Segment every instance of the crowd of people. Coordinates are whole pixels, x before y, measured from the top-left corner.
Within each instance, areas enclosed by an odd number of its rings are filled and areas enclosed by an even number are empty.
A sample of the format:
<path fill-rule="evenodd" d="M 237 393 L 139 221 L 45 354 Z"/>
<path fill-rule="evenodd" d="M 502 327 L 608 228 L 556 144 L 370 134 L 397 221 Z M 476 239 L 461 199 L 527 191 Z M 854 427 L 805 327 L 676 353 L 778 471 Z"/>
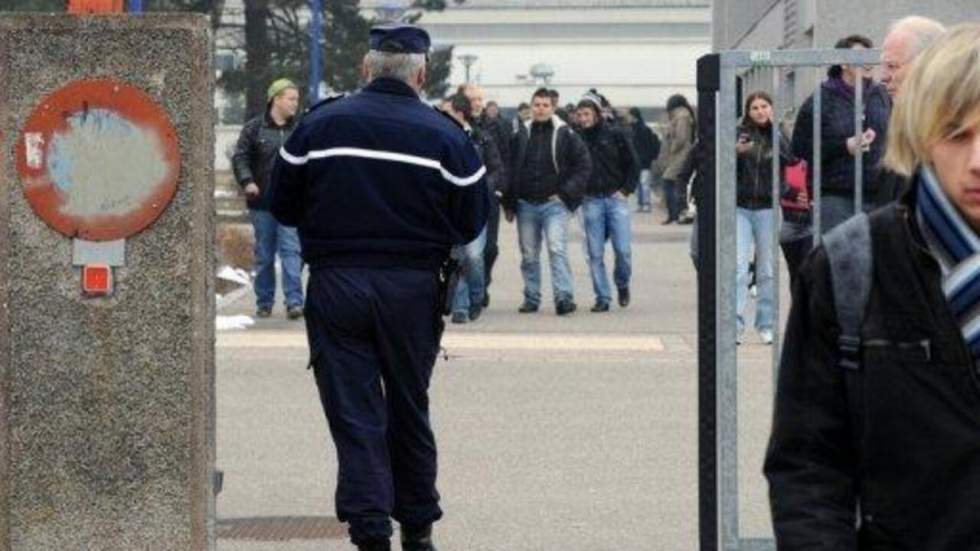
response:
<path fill-rule="evenodd" d="M 638 108 L 616 111 L 607 98 L 594 89 L 585 92 L 578 103 L 561 107 L 559 92 L 544 87 L 534 91 L 529 103 L 519 104 L 515 120 L 504 121 L 496 102 L 485 102 L 484 91 L 476 84 L 464 84 L 452 95 L 443 99 L 438 108 L 455 119 L 475 141 L 486 165 L 492 196 L 491 216 L 485 231 L 475 240 L 453 251 L 463 270 L 452 307 L 452 323 L 465 323 L 477 320 L 491 299 L 488 290 L 499 249 L 497 244 L 501 211 L 505 220 L 517 224 L 524 292 L 520 313 L 536 313 L 542 304 L 540 248 L 546 245 L 556 314 L 567 315 L 577 310 L 567 249 L 568 221 L 579 210 L 595 299 L 591 312 L 608 312 L 614 299 L 623 309 L 630 304 L 631 256 L 631 196 L 636 195 L 637 212 L 651 212 L 654 175 L 664 174 L 663 190 L 669 213 L 666 223 L 680 222 L 686 198 L 686 184 L 674 176 L 694 141 L 693 111 L 683 96 L 672 97 L 667 107 L 675 108 L 662 150 L 659 136 L 646 124 Z M 613 280 L 615 298 L 604 261 L 607 240 L 614 254 Z"/>
<path fill-rule="evenodd" d="M 980 547 L 980 309 L 980 24 L 962 24 L 948 31 L 935 21 L 912 16 L 895 23 L 884 40 L 880 83 L 863 66 L 833 65 L 820 89 L 823 106 L 816 120 L 813 97 L 803 102 L 791 138 L 774 123 L 771 98 L 763 91 L 748 93 L 736 134 L 739 334 L 743 331 L 750 259 L 755 261 L 760 300 L 755 324 L 763 341 L 772 342 L 772 258 L 767 257 L 777 221 L 772 165 L 802 173 L 803 185 L 793 185 L 783 169 L 779 198 L 784 217 L 779 233 L 793 281 L 793 298 L 777 385 L 773 427 L 765 463 L 777 549 L 920 549 L 955 551 Z M 535 92 L 512 125 L 475 85 L 466 85 L 440 105 L 445 117 L 420 101 L 431 38 L 416 26 L 372 28 L 363 70 L 369 83 L 358 95 L 325 101 L 295 125 L 297 90 L 289 81 L 272 83 L 267 114 L 245 125 L 236 155 L 235 173 L 249 199 L 255 225 L 258 253 L 292 255 L 290 229 L 298 226 L 303 259 L 312 267 L 306 316 L 313 371 L 338 455 L 337 513 L 361 551 L 389 551 L 393 519 L 399 521 L 405 551 L 434 551 L 432 525 L 442 517 L 436 484 L 436 447 L 428 411 L 428 387 L 444 326 L 445 302 L 458 323 L 476 320 L 487 303 L 501 217 L 517 224 L 525 289 L 520 313 L 535 313 L 541 306 L 540 255 L 543 241 L 548 249 L 555 311 L 561 316 L 576 311 L 567 251 L 567 224 L 572 213 L 581 209 L 597 313 L 608 311 L 613 298 L 602 256 L 608 240 L 615 254 L 613 281 L 619 306 L 630 304 L 630 208 L 626 198 L 644 186 L 644 169 L 662 176 L 670 223 L 680 220 L 679 204 L 700 151 L 694 139 L 695 112 L 682 96 L 668 101 L 669 125 L 659 155 L 637 112 L 619 122 L 608 101 L 593 89 L 560 115 L 558 95 L 544 87 Z M 815 164 L 822 169 L 821 245 L 813 253 L 812 184 Z M 461 283 L 450 298 L 442 270 L 450 253 L 462 264 Z M 836 43 L 839 49 L 872 48 L 871 40 L 853 34 Z M 275 281 L 263 275 L 258 307 L 262 316 Z M 857 197 L 855 159 L 866 167 Z M 863 116 L 856 117 L 858 86 L 864 91 Z M 816 153 L 810 141 L 817 127 L 822 145 Z"/>
<path fill-rule="evenodd" d="M 774 234 L 778 236 L 792 284 L 814 243 L 813 190 L 815 163 L 820 162 L 820 234 L 824 235 L 855 214 L 856 199 L 860 200 L 864 211 L 869 212 L 897 199 L 908 183 L 883 164 L 890 114 L 905 75 L 913 59 L 946 31 L 940 23 L 921 17 L 908 17 L 895 23 L 886 37 L 882 50 L 881 81 L 875 81 L 871 67 L 834 64 L 827 71 L 827 78 L 818 86 L 821 99 L 819 162 L 814 157 L 814 94 L 800 105 L 790 138 L 781 125 L 774 125 L 772 100 L 765 91 L 753 91 L 745 97 L 742 119 L 736 130 L 737 188 L 737 339 L 740 344 L 745 338 L 745 318 L 750 286 L 756 291 L 755 326 L 761 341 L 767 345 L 773 343 L 774 299 L 773 275 L 776 264 L 771 254 Z M 773 207 L 773 139 L 780 140 L 780 214 Z M 871 49 L 874 45 L 868 37 L 850 34 L 836 42 L 835 49 Z M 860 86 L 862 98 L 861 129 L 855 128 L 856 90 Z M 805 185 L 791 185 L 789 173 L 798 170 Z M 863 167 L 859 188 L 856 180 L 856 160 L 859 156 Z"/>

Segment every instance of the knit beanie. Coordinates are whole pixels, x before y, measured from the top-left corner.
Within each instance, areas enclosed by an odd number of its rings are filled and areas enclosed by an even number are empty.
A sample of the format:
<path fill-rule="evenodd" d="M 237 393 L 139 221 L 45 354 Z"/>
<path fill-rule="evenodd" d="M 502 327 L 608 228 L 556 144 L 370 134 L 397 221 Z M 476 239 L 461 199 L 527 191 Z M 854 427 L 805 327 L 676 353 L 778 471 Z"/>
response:
<path fill-rule="evenodd" d="M 286 90 L 291 88 L 299 90 L 298 89 L 297 85 L 289 79 L 283 78 L 275 81 L 270 85 L 267 91 L 267 102 L 271 102 L 273 99 Z"/>

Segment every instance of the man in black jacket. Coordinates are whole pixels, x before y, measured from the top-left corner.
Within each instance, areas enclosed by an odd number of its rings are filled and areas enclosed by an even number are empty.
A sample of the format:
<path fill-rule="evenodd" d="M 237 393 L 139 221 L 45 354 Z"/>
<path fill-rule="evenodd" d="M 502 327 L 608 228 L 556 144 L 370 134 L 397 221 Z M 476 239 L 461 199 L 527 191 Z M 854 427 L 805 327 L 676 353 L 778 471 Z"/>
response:
<path fill-rule="evenodd" d="M 765 465 L 777 546 L 780 551 L 960 551 L 980 549 L 980 307 L 980 198 L 980 73 L 975 62 L 980 55 L 980 24 L 955 27 L 922 54 L 907 78 L 892 115 L 886 167 L 912 179 L 910 189 L 900 200 L 870 214 L 870 242 L 853 250 L 820 247 L 805 262 L 795 284 L 777 390 L 774 422 Z M 844 224 L 824 242 L 857 243 L 856 218 Z M 853 334 L 846 332 L 848 303 L 861 315 Z M 831 266 L 860 266 L 870 251 L 871 265 L 848 276 L 846 269 L 832 271 Z M 869 291 L 861 298 L 844 295 L 858 283 Z"/>
<path fill-rule="evenodd" d="M 282 269 L 282 286 L 288 319 L 297 319 L 303 316 L 302 262 L 299 238 L 295 228 L 281 225 L 269 211 L 267 191 L 274 160 L 295 127 L 299 98 L 298 87 L 289 80 L 281 79 L 272 83 L 267 92 L 268 101 L 266 113 L 250 120 L 243 126 L 233 157 L 233 169 L 237 181 L 245 193 L 255 236 L 255 273 L 256 315 L 261 318 L 270 317 L 273 307 L 276 287 L 275 256 L 278 251 Z"/>
<path fill-rule="evenodd" d="M 639 179 L 638 212 L 650 212 L 652 208 L 651 192 L 652 182 L 652 173 L 650 168 L 654 160 L 659 156 L 660 148 L 660 139 L 646 123 L 639 108 L 631 107 L 627 115 L 627 121 L 631 129 L 634 148 L 636 150 L 641 169 Z"/>
<path fill-rule="evenodd" d="M 522 260 L 521 267 L 525 285 L 524 302 L 518 311 L 522 313 L 536 312 L 540 305 L 540 248 L 543 235 L 547 241 L 554 298 L 558 315 L 566 315 L 575 311 L 572 275 L 567 256 L 567 220 L 580 204 L 592 167 L 588 150 L 579 136 L 554 114 L 555 108 L 548 90 L 542 87 L 534 93 L 532 100 L 532 120 L 521 127 L 513 139 L 511 181 L 502 201 L 508 222 L 517 217 Z"/>
<path fill-rule="evenodd" d="M 477 85 L 470 83 L 461 86 L 459 91 L 469 99 L 471 104 L 471 113 L 470 118 L 472 125 L 484 138 L 492 140 L 502 162 L 505 166 L 509 166 L 510 154 L 509 150 L 512 133 L 510 125 L 499 117 L 499 113 L 495 116 L 490 116 L 485 106 L 485 95 L 483 90 Z M 502 195 L 507 184 L 506 175 L 502 173 L 491 186 L 492 193 L 490 215 L 487 228 L 486 245 L 483 252 L 485 273 L 485 289 L 489 288 L 492 278 L 492 269 L 499 254 L 498 241 L 500 217 L 499 199 Z M 482 307 L 489 306 L 489 293 L 484 292 Z"/>
<path fill-rule="evenodd" d="M 471 99 L 459 92 L 450 98 L 447 114 L 460 124 L 475 144 L 486 169 L 486 183 L 491 192 L 491 211 L 487 225 L 476 239 L 462 246 L 454 247 L 453 254 L 460 263 L 461 274 L 452 303 L 452 322 L 458 324 L 474 321 L 480 316 L 486 303 L 486 288 L 488 281 L 489 265 L 485 264 L 485 250 L 489 245 L 491 221 L 506 177 L 506 171 L 495 141 L 489 133 L 474 125 L 474 120 Z"/>
<path fill-rule="evenodd" d="M 584 140 L 589 150 L 593 167 L 582 205 L 589 266 L 596 300 L 591 312 L 608 312 L 611 296 L 604 260 L 606 239 L 611 241 L 615 257 L 614 280 L 617 290 L 618 303 L 622 307 L 628 306 L 630 299 L 629 285 L 631 274 L 631 222 L 627 196 L 635 191 L 640 165 L 630 139 L 622 129 L 613 127 L 603 119 L 600 99 L 589 92 L 578 104 L 575 115 Z"/>

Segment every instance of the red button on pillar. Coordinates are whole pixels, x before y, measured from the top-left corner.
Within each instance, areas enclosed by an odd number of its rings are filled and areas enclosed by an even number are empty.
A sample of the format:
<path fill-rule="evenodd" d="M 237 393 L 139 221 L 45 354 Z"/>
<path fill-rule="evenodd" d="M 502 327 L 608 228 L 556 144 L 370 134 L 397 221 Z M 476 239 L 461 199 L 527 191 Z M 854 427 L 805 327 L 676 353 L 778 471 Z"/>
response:
<path fill-rule="evenodd" d="M 85 294 L 92 296 L 104 296 L 109 295 L 112 291 L 112 271 L 111 267 L 105 264 L 91 264 L 83 267 L 82 276 L 82 289 Z"/>

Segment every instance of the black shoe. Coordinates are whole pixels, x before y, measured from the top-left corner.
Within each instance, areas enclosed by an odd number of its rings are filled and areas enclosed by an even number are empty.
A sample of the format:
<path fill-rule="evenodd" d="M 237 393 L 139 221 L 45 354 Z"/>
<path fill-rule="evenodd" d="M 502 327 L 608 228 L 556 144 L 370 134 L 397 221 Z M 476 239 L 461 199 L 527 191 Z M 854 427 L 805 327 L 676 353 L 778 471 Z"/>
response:
<path fill-rule="evenodd" d="M 556 315 L 562 316 L 570 314 L 576 311 L 577 307 L 573 301 L 569 300 L 563 300 L 556 303 Z"/>
<path fill-rule="evenodd" d="M 272 307 L 258 307 L 256 313 L 256 318 L 269 318 L 272 313 Z"/>
<path fill-rule="evenodd" d="M 608 312 L 610 308 L 609 303 L 605 301 L 597 301 L 593 307 L 591 308 L 591 312 L 597 313 Z"/>
<path fill-rule="evenodd" d="M 475 321 L 481 316 L 483 307 L 478 306 L 474 306 L 469 308 L 469 321 Z"/>
<path fill-rule="evenodd" d="M 453 312 L 451 319 L 451 322 L 455 324 L 465 324 L 468 320 L 468 315 L 464 312 Z"/>
<path fill-rule="evenodd" d="M 432 529 L 431 525 L 421 528 L 413 528 L 402 525 L 401 534 L 402 551 L 437 551 L 432 541 Z"/>
<path fill-rule="evenodd" d="M 287 318 L 290 320 L 296 320 L 302 318 L 304 314 L 304 310 L 302 305 L 296 305 L 287 307 Z"/>
<path fill-rule="evenodd" d="M 668 225 L 673 223 L 677 221 L 677 218 L 671 217 L 662 222 L 662 225 Z"/>
<path fill-rule="evenodd" d="M 627 287 L 623 287 L 618 289 L 618 304 L 624 308 L 628 306 L 630 302 L 630 292 Z"/>
<path fill-rule="evenodd" d="M 386 539 L 382 540 L 373 540 L 364 542 L 357 544 L 358 551 L 390 551 L 391 549 L 390 540 Z"/>
<path fill-rule="evenodd" d="M 518 312 L 521 313 L 534 313 L 538 311 L 539 307 L 540 306 L 525 302 L 519 307 Z"/>
<path fill-rule="evenodd" d="M 485 292 L 485 294 L 482 305 L 483 308 L 487 308 L 489 305 L 490 301 L 490 297 L 488 292 Z"/>

